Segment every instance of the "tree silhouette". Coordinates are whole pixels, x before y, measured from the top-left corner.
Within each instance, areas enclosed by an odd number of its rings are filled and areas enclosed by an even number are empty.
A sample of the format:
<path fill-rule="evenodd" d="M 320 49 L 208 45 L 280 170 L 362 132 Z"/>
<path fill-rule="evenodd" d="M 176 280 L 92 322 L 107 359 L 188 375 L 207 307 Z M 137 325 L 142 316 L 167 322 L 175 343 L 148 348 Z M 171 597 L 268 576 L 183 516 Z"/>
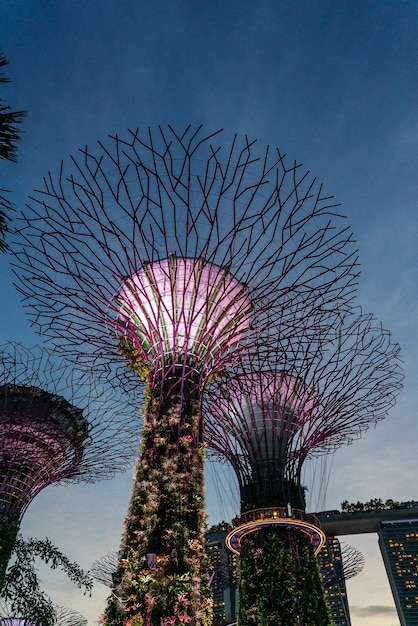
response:
<path fill-rule="evenodd" d="M 22 616 L 33 624 L 41 624 L 45 626 L 51 626 L 57 623 L 59 607 L 55 606 L 51 600 L 42 589 L 35 561 L 37 557 L 54 569 L 59 568 L 64 571 L 72 582 L 86 594 L 91 592 L 93 581 L 90 575 L 79 567 L 76 563 L 72 562 L 55 546 L 47 538 L 42 540 L 31 538 L 25 541 L 20 535 L 15 542 L 12 562 L 6 572 L 0 598 L 0 616 L 7 615 Z"/>
<path fill-rule="evenodd" d="M 17 144 L 21 136 L 21 132 L 19 126 L 26 115 L 26 111 L 13 111 L 9 105 L 0 97 L 0 158 L 13 162 L 17 162 Z M 13 203 L 2 193 L 8 193 L 7 190 L 0 188 L 0 252 L 6 251 L 8 247 L 5 241 L 5 237 L 8 231 L 8 223 L 10 220 L 9 212 L 13 210 Z M 0 69 L 8 65 L 8 61 L 2 52 L 0 52 Z M 0 71 L 0 83 L 6 83 L 11 81 L 5 76 L 3 71 Z"/>

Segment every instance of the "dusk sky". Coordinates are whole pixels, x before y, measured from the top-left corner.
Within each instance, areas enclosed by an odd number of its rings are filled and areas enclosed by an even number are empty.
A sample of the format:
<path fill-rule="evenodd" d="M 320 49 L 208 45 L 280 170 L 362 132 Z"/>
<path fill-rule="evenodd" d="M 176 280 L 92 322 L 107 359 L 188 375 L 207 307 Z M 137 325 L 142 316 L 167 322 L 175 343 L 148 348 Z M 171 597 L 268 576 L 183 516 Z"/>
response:
<path fill-rule="evenodd" d="M 342 501 L 366 501 L 374 498 L 416 501 L 418 422 L 417 418 L 418 322 L 418 204 L 418 3 L 414 0 L 331 0 L 200 1 L 196 0 L 95 0 L 56 2 L 45 0 L 0 0 L 0 48 L 10 61 L 6 72 L 13 82 L 1 86 L 1 96 L 15 109 L 28 110 L 17 164 L 0 163 L 0 188 L 8 188 L 18 211 L 24 210 L 26 200 L 48 172 L 57 172 L 62 161 L 79 148 L 130 128 L 170 124 L 180 131 L 190 124 L 203 124 L 208 133 L 222 127 L 280 149 L 322 181 L 328 194 L 336 197 L 358 243 L 361 267 L 358 300 L 366 312 L 373 312 L 401 345 L 405 372 L 404 390 L 387 418 L 352 446 L 339 450 L 329 462 L 330 476 L 327 490 L 311 491 L 310 510 L 339 508 Z M 133 474 L 132 470 L 112 480 L 88 486 L 49 487 L 30 505 L 21 528 L 24 536 L 47 537 L 86 569 L 93 560 L 118 547 Z M 374 534 L 343 538 L 364 552 L 365 570 L 347 585 L 353 626 L 400 626 Z M 8 255 L 2 255 L 0 344 L 13 339 L 29 346 L 41 341 L 30 326 L 14 284 Z M 56 603 L 79 610 L 92 626 L 104 607 L 107 590 L 98 584 L 91 598 L 85 598 L 61 575 L 44 573 L 45 587 Z M 207 506 L 210 524 L 237 513 L 232 497 L 220 497 L 209 472 Z"/>

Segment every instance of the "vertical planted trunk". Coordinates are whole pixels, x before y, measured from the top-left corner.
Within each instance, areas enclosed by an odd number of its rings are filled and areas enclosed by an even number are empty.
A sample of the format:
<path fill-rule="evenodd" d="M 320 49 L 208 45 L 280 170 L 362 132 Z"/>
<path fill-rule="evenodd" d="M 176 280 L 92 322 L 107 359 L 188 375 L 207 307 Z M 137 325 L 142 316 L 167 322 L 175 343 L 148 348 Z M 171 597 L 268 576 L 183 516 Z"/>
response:
<path fill-rule="evenodd" d="M 264 529 L 246 535 L 242 540 L 240 561 L 239 614 L 238 625 L 243 626 L 331 626 L 331 622 L 326 604 L 316 557 L 309 537 L 303 532 L 282 527 Z"/>
<path fill-rule="evenodd" d="M 197 393 L 184 393 L 171 393 L 165 401 L 149 392 L 144 415 L 144 427 L 140 458 L 138 462 L 133 490 L 120 552 L 120 564 L 115 576 L 118 598 L 110 602 L 106 615 L 108 624 L 126 624 L 134 626 L 179 626 L 183 624 L 194 626 L 205 626 L 211 623 L 211 602 L 205 554 L 205 526 L 203 468 L 203 447 L 201 441 L 201 420 Z"/>

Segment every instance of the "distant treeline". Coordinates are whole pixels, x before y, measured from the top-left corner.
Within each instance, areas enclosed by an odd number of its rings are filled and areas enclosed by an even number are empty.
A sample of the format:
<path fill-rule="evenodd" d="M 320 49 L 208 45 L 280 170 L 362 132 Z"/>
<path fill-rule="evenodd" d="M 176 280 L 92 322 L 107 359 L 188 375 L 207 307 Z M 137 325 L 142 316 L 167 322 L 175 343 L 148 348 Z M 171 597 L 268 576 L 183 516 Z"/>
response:
<path fill-rule="evenodd" d="M 344 513 L 368 511 L 413 508 L 418 508 L 418 501 L 412 501 L 400 502 L 390 499 L 386 500 L 385 502 L 381 499 L 376 498 L 364 503 L 359 501 L 355 503 L 350 503 L 346 500 L 341 503 L 341 511 Z"/>
<path fill-rule="evenodd" d="M 215 525 L 212 525 L 207 531 L 208 534 L 213 533 L 226 531 L 228 532 L 232 530 L 232 525 L 227 522 L 223 521 Z"/>

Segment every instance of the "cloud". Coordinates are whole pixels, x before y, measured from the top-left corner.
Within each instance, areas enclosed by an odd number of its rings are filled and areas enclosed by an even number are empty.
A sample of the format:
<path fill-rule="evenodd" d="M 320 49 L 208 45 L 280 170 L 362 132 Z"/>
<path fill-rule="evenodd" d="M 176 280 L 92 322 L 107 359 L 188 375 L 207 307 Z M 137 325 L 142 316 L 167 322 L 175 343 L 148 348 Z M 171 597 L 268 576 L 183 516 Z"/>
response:
<path fill-rule="evenodd" d="M 394 607 L 382 605 L 371 605 L 364 607 L 354 606 L 350 605 L 350 613 L 359 617 L 376 617 L 380 615 L 392 615 L 396 616 L 396 610 Z M 398 626 L 397 624 L 393 626 Z"/>

